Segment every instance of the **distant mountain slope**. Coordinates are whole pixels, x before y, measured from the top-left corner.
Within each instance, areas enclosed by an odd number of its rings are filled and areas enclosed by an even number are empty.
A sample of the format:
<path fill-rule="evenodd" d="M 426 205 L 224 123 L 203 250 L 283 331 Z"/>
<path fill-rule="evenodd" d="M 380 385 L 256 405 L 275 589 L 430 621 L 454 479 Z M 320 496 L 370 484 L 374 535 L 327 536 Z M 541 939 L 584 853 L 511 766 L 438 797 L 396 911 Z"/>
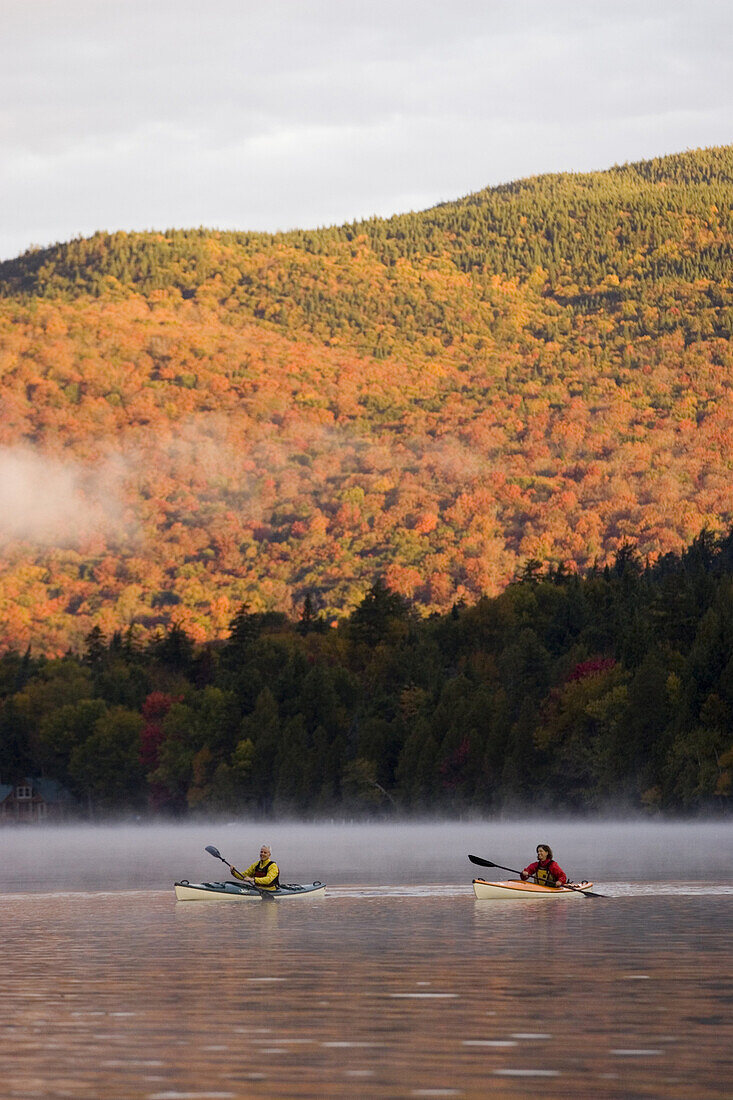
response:
<path fill-rule="evenodd" d="M 584 567 L 632 539 L 645 554 L 683 547 L 703 526 L 727 527 L 733 520 L 730 468 L 733 457 L 733 265 L 733 147 L 692 152 L 590 174 L 544 176 L 495 188 L 426 211 L 317 231 L 274 235 L 196 231 L 100 234 L 0 263 L 0 443 L 14 459 L 46 461 L 54 477 L 73 469 L 68 522 L 47 531 L 37 515 L 8 529 L 0 549 L 0 612 L 7 644 L 76 645 L 95 622 L 109 630 L 137 622 L 145 631 L 175 619 L 202 638 L 220 634 L 240 602 L 295 613 L 309 591 L 332 616 L 352 608 L 378 573 L 427 610 L 498 591 L 530 557 Z"/>
<path fill-rule="evenodd" d="M 217 294 L 223 308 L 238 308 L 289 331 L 308 329 L 318 336 L 351 333 L 367 352 L 386 350 L 379 342 L 380 326 L 389 318 L 407 339 L 411 313 L 421 332 L 460 335 L 465 325 L 420 290 L 420 279 L 406 277 L 405 264 L 419 276 L 465 273 L 488 295 L 493 277 L 525 283 L 543 270 L 542 295 L 562 308 L 585 312 L 641 301 L 664 284 L 673 298 L 675 282 L 729 279 L 733 252 L 731 198 L 733 187 L 733 146 L 651 160 L 595 173 L 542 176 L 487 190 L 425 211 L 327 229 L 274 235 L 196 231 L 103 234 L 40 251 L 0 264 L 0 293 L 54 297 L 154 291 L 174 287 L 189 297 L 203 289 Z M 713 293 L 700 298 L 718 335 L 730 335 L 731 317 Z M 626 331 L 647 331 L 652 320 L 626 311 Z M 669 316 L 651 327 L 665 332 L 676 325 Z M 372 279 L 385 294 L 378 302 Z"/>

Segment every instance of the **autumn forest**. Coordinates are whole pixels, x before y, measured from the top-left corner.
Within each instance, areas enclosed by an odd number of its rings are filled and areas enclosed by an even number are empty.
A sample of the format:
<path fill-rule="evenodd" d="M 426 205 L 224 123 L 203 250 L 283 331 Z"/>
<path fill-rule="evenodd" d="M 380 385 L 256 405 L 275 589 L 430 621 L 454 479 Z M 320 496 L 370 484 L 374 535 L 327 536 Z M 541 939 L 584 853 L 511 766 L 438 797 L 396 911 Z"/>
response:
<path fill-rule="evenodd" d="M 35 765 L 100 804 L 126 804 L 72 756 L 112 707 L 127 709 L 134 765 L 147 777 L 149 802 L 176 808 L 241 800 L 244 777 L 265 773 L 253 726 L 274 729 L 271 767 L 294 714 L 270 682 L 274 669 L 294 661 L 293 700 L 309 667 L 339 718 L 302 721 L 288 736 L 321 780 L 306 797 L 284 763 L 279 802 L 302 808 L 348 802 L 418 806 L 434 795 L 484 807 L 523 798 L 521 769 L 580 769 L 564 789 L 569 804 L 587 805 L 623 790 L 636 807 L 691 806 L 729 801 L 727 659 L 703 688 L 695 640 L 729 597 L 727 535 L 733 524 L 733 148 L 720 146 L 585 174 L 546 175 L 499 186 L 417 213 L 278 235 L 198 230 L 97 234 L 0 262 L 0 454 L 7 473 L 0 534 L 0 642 L 4 728 L 19 730 L 0 770 Z M 46 704 L 22 701 L 32 685 L 54 681 L 56 667 L 73 668 L 79 690 L 61 706 L 92 706 L 66 748 L 46 726 Z M 660 727 L 638 729 L 637 757 L 620 748 L 641 682 L 650 684 Z M 699 582 L 663 639 L 655 635 L 674 576 L 686 576 L 694 560 Z M 633 642 L 607 618 L 631 580 L 646 601 Z M 220 744 L 200 732 L 217 723 L 179 714 L 210 692 L 226 699 Z M 146 728 L 168 722 L 165 744 L 178 714 L 188 757 L 172 763 Z M 373 603 L 395 602 L 370 656 L 359 623 Z M 231 656 L 252 626 L 246 660 L 256 670 L 246 685 Z M 523 677 L 512 687 L 506 653 L 519 646 Z M 101 687 L 110 669 L 125 666 L 131 686 Z M 458 732 L 452 717 L 464 706 L 472 711 Z M 696 729 L 706 748 L 683 749 Z"/>

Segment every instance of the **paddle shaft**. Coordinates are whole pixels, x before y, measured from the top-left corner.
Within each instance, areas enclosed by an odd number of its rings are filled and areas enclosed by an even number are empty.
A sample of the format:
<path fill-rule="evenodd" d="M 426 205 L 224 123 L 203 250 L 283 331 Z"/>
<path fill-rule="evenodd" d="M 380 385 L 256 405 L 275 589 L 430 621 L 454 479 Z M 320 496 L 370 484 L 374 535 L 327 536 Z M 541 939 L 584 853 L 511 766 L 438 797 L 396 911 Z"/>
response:
<path fill-rule="evenodd" d="M 491 867 L 508 871 L 521 877 L 522 872 L 495 863 L 473 855 L 467 856 L 471 862 L 480 866 Z M 580 892 L 589 897 L 603 897 L 605 896 L 588 890 L 584 890 L 580 887 L 567 883 L 563 887 Z M 554 888 L 561 889 L 562 887 L 553 884 Z"/>
<path fill-rule="evenodd" d="M 212 846 L 206 846 L 205 850 L 214 857 L 219 859 L 226 864 L 233 873 L 242 874 L 221 855 L 217 849 Z M 259 892 L 262 899 L 274 900 L 269 892 L 253 883 L 248 884 Z"/>
<path fill-rule="evenodd" d="M 522 872 L 515 869 L 506 867 L 473 855 L 469 855 L 468 857 L 471 862 L 481 866 L 492 867 L 505 870 L 517 875 L 521 876 Z"/>

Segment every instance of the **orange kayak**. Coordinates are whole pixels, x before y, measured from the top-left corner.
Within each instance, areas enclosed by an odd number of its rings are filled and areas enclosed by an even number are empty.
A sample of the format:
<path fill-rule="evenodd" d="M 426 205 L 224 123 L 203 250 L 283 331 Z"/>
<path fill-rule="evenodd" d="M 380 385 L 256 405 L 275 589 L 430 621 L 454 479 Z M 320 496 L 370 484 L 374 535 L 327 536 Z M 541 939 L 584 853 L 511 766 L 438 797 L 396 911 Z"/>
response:
<path fill-rule="evenodd" d="M 494 882 L 478 879 L 473 879 L 473 887 L 476 898 L 480 900 L 530 900 L 535 901 L 574 897 L 584 897 L 582 890 L 589 890 L 594 886 L 592 882 L 573 883 L 572 886 L 554 887 L 549 887 L 519 880 L 500 882 Z"/>

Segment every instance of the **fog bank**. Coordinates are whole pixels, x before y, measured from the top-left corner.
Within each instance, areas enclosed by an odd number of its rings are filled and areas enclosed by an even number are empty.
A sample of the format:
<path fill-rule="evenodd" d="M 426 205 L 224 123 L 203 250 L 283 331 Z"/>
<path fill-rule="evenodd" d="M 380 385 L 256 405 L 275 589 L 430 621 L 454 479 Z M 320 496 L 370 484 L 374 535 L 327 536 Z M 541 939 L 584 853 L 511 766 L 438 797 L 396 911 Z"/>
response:
<path fill-rule="evenodd" d="M 733 840 L 733 822 L 582 821 L 541 818 L 520 821 L 478 820 L 458 822 L 320 823 L 253 821 L 169 824 L 91 825 L 7 827 L 2 831 L 3 855 L 0 864 L 0 892 L 155 888 L 166 889 L 177 879 L 214 880 L 229 877 L 226 867 L 203 850 L 211 844 L 240 869 L 257 859 L 262 842 L 270 843 L 284 882 L 320 879 L 333 885 L 371 883 L 398 884 L 434 883 L 467 884 L 482 872 L 467 860 L 468 852 L 518 870 L 532 860 L 537 842 L 550 844 L 559 863 L 574 879 L 590 878 L 598 885 L 604 882 L 733 882 L 728 854 Z M 509 877 L 498 870 L 493 877 Z"/>

